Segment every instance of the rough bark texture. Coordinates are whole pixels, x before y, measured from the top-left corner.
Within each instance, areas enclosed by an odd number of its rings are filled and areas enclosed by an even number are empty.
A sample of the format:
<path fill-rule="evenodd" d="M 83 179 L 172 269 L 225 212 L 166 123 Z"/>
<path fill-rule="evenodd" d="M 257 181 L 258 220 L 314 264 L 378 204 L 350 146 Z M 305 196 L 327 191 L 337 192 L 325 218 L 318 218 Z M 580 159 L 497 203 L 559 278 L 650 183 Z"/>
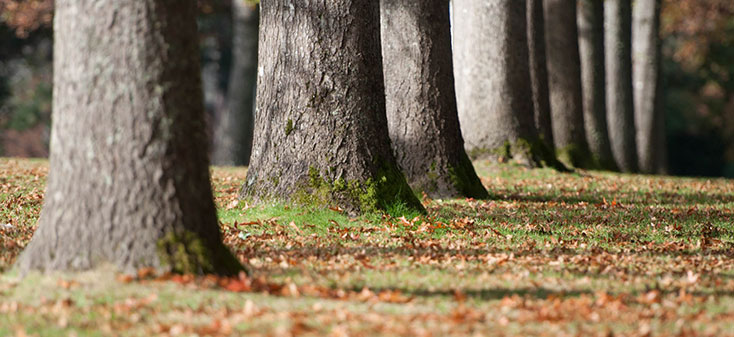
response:
<path fill-rule="evenodd" d="M 604 45 L 604 8 L 603 1 L 595 0 L 579 0 L 578 8 L 579 46 L 580 51 L 583 97 L 583 104 L 585 129 L 590 152 L 601 168 L 615 170 L 616 166 L 611 150 L 607 125 L 606 108 Z"/>
<path fill-rule="evenodd" d="M 634 107 L 632 81 L 631 38 L 631 20 L 632 16 L 631 0 L 605 0 L 605 27 L 607 102 L 607 114 L 609 134 L 612 150 L 617 166 L 624 172 L 632 172 L 637 171 L 637 154 L 635 138 Z"/>
<path fill-rule="evenodd" d="M 543 0 L 527 0 L 527 21 L 529 60 L 534 109 L 535 125 L 540 137 L 547 148 L 554 149 L 554 143 L 552 129 L 551 111 L 549 93 L 547 63 L 545 43 L 545 23 L 543 7 Z"/>
<path fill-rule="evenodd" d="M 664 113 L 662 109 L 661 78 L 661 41 L 659 35 L 661 0 L 637 0 L 634 5 L 633 14 L 633 69 L 636 135 L 639 169 L 645 173 L 665 173 L 665 137 L 659 137 L 664 134 Z"/>
<path fill-rule="evenodd" d="M 418 193 L 424 193 L 433 198 L 455 197 L 459 196 L 481 198 L 488 196 L 465 151 L 457 113 L 452 62 L 448 0 L 429 1 L 417 0 L 381 0 L 381 26 L 387 114 L 390 136 L 397 161 L 412 188 Z"/>
<path fill-rule="evenodd" d="M 92 268 L 102 263 L 110 262 L 129 272 L 148 266 L 181 272 L 212 272 L 231 274 L 241 270 L 241 266 L 221 242 L 209 178 L 195 19 L 195 1 L 165 0 L 60 0 L 56 2 L 55 24 L 53 123 L 50 160 L 51 166 L 45 200 L 38 227 L 33 239 L 17 262 L 21 270 L 75 270 Z"/>
<path fill-rule="evenodd" d="M 257 51 L 259 15 L 257 7 L 243 0 L 232 0 L 233 23 L 232 64 L 229 81 L 227 97 L 227 107 L 223 112 L 215 132 L 213 158 L 214 163 L 220 165 L 248 165 L 252 146 L 257 72 Z"/>
<path fill-rule="evenodd" d="M 487 157 L 499 159 L 509 159 L 526 166 L 540 166 L 549 151 L 544 150 L 534 125 L 534 113 L 530 80 L 526 22 L 526 1 L 510 0 L 477 1 L 473 0 L 454 0 L 455 17 L 462 18 L 454 23 L 455 34 L 454 53 L 456 60 L 455 72 L 457 79 L 457 98 L 462 131 L 466 141 L 465 147 L 475 157 Z"/>
<path fill-rule="evenodd" d="M 395 161 L 390 146 L 386 116 L 380 40 L 379 1 L 335 0 L 325 2 L 273 0 L 261 3 L 261 24 L 256 122 L 256 133 L 250 167 L 241 197 L 258 200 L 277 199 L 309 204 L 338 205 L 352 213 L 383 208 L 399 203 L 422 210 Z"/>
<path fill-rule="evenodd" d="M 578 43 L 578 34 L 576 14 L 576 2 L 572 0 L 544 0 L 545 16 L 545 27 L 551 108 L 554 141 L 558 157 L 564 164 L 576 167 L 592 167 L 594 163 L 591 158 L 586 140 L 582 102 L 581 70 Z"/>

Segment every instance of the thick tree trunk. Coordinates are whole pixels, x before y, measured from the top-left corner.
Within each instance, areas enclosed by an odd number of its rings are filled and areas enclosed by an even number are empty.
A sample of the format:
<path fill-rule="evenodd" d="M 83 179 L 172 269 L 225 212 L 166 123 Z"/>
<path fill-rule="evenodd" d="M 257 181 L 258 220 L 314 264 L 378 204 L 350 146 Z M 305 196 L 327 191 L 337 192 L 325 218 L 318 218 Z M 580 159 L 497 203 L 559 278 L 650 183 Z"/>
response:
<path fill-rule="evenodd" d="M 216 165 L 248 165 L 252 146 L 257 72 L 257 51 L 259 15 L 257 6 L 250 4 L 243 0 L 232 0 L 233 22 L 232 65 L 229 81 L 227 97 L 227 107 L 221 117 L 214 136 L 214 145 L 213 160 Z"/>
<path fill-rule="evenodd" d="M 455 39 L 454 52 L 456 60 L 457 94 L 460 121 L 467 148 L 475 157 L 484 156 L 501 160 L 508 159 L 527 166 L 540 166 L 549 152 L 543 148 L 534 124 L 534 112 L 530 79 L 526 21 L 526 1 L 510 0 L 477 1 L 473 0 L 454 0 L 455 15 L 462 18 L 454 23 L 455 35 L 461 38 Z"/>
<path fill-rule="evenodd" d="M 605 70 L 604 51 L 604 8 L 603 1 L 595 0 L 580 0 L 578 10 L 579 46 L 581 61 L 584 117 L 587 140 L 592 155 L 602 169 L 616 170 L 616 164 L 612 154 L 607 125 L 606 108 Z"/>
<path fill-rule="evenodd" d="M 578 43 L 578 35 L 576 9 L 576 1 L 570 0 L 544 0 L 546 37 L 547 61 L 554 142 L 559 159 L 565 164 L 575 167 L 594 167 L 586 139 L 582 103 L 581 69 Z"/>
<path fill-rule="evenodd" d="M 465 151 L 457 113 L 452 62 L 448 0 L 431 1 L 415 0 L 381 0 L 381 26 L 387 114 L 390 136 L 397 161 L 412 188 L 418 193 L 425 193 L 433 198 L 462 197 L 484 198 L 488 196 Z"/>
<path fill-rule="evenodd" d="M 543 0 L 527 0 L 527 23 L 529 55 L 529 61 L 533 98 L 535 125 L 540 137 L 547 148 L 552 149 L 555 147 L 553 138 L 551 112 L 549 93 L 547 62 L 545 43 L 545 23 L 543 7 Z"/>
<path fill-rule="evenodd" d="M 250 167 L 241 197 L 257 200 L 278 199 L 310 204 L 339 205 L 351 213 L 387 208 L 397 203 L 405 203 L 408 207 L 423 210 L 395 162 L 390 145 L 386 116 L 380 40 L 379 1 L 337 0 L 318 3 L 302 0 L 272 0 L 261 3 L 261 23 L 256 124 L 256 133 Z"/>
<path fill-rule="evenodd" d="M 624 172 L 637 172 L 637 154 L 635 138 L 634 107 L 632 83 L 631 36 L 631 0 L 605 0 L 605 39 L 606 51 L 607 115 L 610 141 L 612 150 L 617 166 Z"/>
<path fill-rule="evenodd" d="M 55 29 L 53 123 L 50 160 L 51 166 L 45 200 L 37 232 L 17 263 L 21 270 L 64 270 L 87 269 L 109 261 L 129 272 L 141 267 L 154 267 L 181 272 L 233 274 L 242 268 L 221 242 L 209 178 L 195 19 L 196 10 L 194 1 L 166 0 L 117 0 L 113 1 L 59 0 L 56 4 Z"/>
<path fill-rule="evenodd" d="M 661 48 L 659 35 L 661 0 L 637 0 L 634 5 L 633 16 L 633 63 L 635 114 L 636 137 L 639 165 L 640 170 L 645 173 L 660 173 L 665 171 L 665 138 L 659 135 L 664 133 L 664 115 L 661 105 Z"/>

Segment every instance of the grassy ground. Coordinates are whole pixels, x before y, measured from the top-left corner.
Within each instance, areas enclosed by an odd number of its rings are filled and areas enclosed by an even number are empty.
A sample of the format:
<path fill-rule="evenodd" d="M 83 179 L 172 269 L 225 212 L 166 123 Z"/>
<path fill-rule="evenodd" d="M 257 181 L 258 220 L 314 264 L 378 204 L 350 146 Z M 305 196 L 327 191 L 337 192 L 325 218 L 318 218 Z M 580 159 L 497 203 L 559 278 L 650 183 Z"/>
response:
<path fill-rule="evenodd" d="M 254 269 L 254 277 L 229 279 L 177 277 L 149 278 L 143 270 L 135 280 L 102 270 L 78 275 L 32 275 L 22 280 L 9 268 L 31 237 L 42 202 L 47 162 L 0 158 L 0 273 L 0 335 L 213 335 L 405 335 L 409 336 L 486 335 L 734 335 L 734 181 L 715 179 L 690 179 L 590 172 L 570 174 L 476 163 L 481 178 L 493 196 L 487 200 L 424 200 L 430 214 L 423 217 L 375 214 L 351 219 L 334 209 L 309 209 L 285 205 L 249 205 L 235 201 L 237 192 L 245 177 L 245 168 L 213 168 L 213 180 L 226 244 Z"/>

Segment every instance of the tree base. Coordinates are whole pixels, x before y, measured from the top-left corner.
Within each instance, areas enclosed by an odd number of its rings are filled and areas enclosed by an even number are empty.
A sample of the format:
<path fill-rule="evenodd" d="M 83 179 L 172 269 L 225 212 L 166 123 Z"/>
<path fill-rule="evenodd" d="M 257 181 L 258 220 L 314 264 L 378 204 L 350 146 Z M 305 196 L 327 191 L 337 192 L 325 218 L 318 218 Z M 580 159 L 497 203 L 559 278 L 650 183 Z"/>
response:
<path fill-rule="evenodd" d="M 160 274 L 170 272 L 181 274 L 215 274 L 225 276 L 232 276 L 244 272 L 249 274 L 249 270 L 243 266 L 224 244 L 217 242 L 209 243 L 192 232 L 185 231 L 180 235 L 170 232 L 156 242 L 149 245 L 157 248 L 142 254 L 116 254 L 110 255 L 91 246 L 104 246 L 106 243 L 93 243 L 88 241 L 83 244 L 67 244 L 55 246 L 47 240 L 48 236 L 40 235 L 33 240 L 20 256 L 15 266 L 22 275 L 32 271 L 48 272 L 53 271 L 83 271 L 97 268 L 103 265 L 111 264 L 117 267 L 120 272 L 133 274 L 142 268 L 153 268 Z"/>

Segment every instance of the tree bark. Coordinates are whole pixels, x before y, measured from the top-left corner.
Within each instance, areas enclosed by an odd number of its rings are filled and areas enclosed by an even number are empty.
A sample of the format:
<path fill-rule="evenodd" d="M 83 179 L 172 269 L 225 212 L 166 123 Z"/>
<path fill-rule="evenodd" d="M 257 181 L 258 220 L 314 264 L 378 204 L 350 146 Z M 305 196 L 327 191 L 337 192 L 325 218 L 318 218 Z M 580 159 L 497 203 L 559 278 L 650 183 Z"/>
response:
<path fill-rule="evenodd" d="M 452 61 L 448 0 L 431 1 L 415 0 L 381 0 L 381 26 L 387 114 L 390 136 L 397 161 L 414 191 L 424 193 L 433 198 L 467 197 L 484 198 L 488 196 L 465 151 L 457 113 Z"/>
<path fill-rule="evenodd" d="M 59 0 L 56 4 L 55 28 L 53 122 L 50 160 L 51 166 L 46 195 L 38 227 L 33 239 L 17 262 L 21 270 L 74 270 L 91 268 L 110 261 L 128 273 L 144 266 L 179 272 L 234 274 L 243 268 L 221 242 L 209 178 L 195 19 L 195 1 L 165 0 L 117 0 L 113 1 Z"/>
<path fill-rule="evenodd" d="M 584 117 L 587 140 L 592 155 L 602 169 L 616 170 L 616 164 L 612 154 L 607 125 L 605 77 L 604 44 L 604 6 L 603 1 L 595 0 L 580 0 L 578 10 L 579 46 L 581 61 Z"/>
<path fill-rule="evenodd" d="M 400 203 L 418 210 L 424 210 L 398 168 L 390 146 L 386 115 L 380 40 L 379 1 L 335 0 L 319 3 L 303 0 L 273 0 L 261 3 L 261 30 L 269 33 L 260 35 L 257 107 L 255 127 L 256 133 L 250 166 L 241 196 L 255 201 L 272 199 L 319 205 L 337 205 L 352 213 L 384 209 Z"/>
<path fill-rule="evenodd" d="M 553 140 L 551 111 L 549 93 L 547 62 L 545 43 L 545 21 L 543 7 L 543 0 L 527 0 L 527 21 L 529 61 L 533 99 L 535 125 L 541 139 L 547 148 L 553 150 L 555 145 Z"/>
<path fill-rule="evenodd" d="M 643 173 L 665 173 L 665 157 L 664 114 L 661 106 L 662 100 L 661 87 L 661 41 L 659 35 L 661 0 L 637 0 L 634 5 L 633 14 L 633 82 L 635 106 L 635 121 L 639 168 Z"/>
<path fill-rule="evenodd" d="M 637 172 L 637 154 L 635 138 L 634 107 L 632 83 L 631 36 L 632 13 L 631 0 L 605 0 L 605 21 L 607 104 L 608 109 L 607 114 L 610 140 L 612 150 L 617 166 L 624 172 Z"/>
<path fill-rule="evenodd" d="M 526 2 L 516 0 L 495 0 L 482 2 L 473 0 L 454 0 L 455 15 L 462 18 L 454 23 L 455 35 L 461 37 L 455 40 L 454 53 L 456 58 L 457 98 L 462 131 L 466 141 L 466 149 L 476 157 L 487 157 L 501 160 L 508 159 L 527 166 L 541 166 L 549 151 L 543 149 L 534 122 L 534 112 L 531 86 L 526 25 Z"/>
<path fill-rule="evenodd" d="M 257 6 L 242 0 L 232 0 L 233 23 L 232 68 L 230 73 L 227 97 L 227 107 L 220 119 L 215 134 L 213 157 L 214 163 L 220 165 L 248 165 L 252 148 L 257 72 L 257 53 L 259 14 Z"/>
<path fill-rule="evenodd" d="M 572 0 L 544 0 L 547 56 L 553 135 L 558 159 L 565 164 L 574 167 L 594 167 L 586 139 L 582 103 L 581 69 L 578 43 L 578 34 L 576 10 L 576 2 Z"/>

